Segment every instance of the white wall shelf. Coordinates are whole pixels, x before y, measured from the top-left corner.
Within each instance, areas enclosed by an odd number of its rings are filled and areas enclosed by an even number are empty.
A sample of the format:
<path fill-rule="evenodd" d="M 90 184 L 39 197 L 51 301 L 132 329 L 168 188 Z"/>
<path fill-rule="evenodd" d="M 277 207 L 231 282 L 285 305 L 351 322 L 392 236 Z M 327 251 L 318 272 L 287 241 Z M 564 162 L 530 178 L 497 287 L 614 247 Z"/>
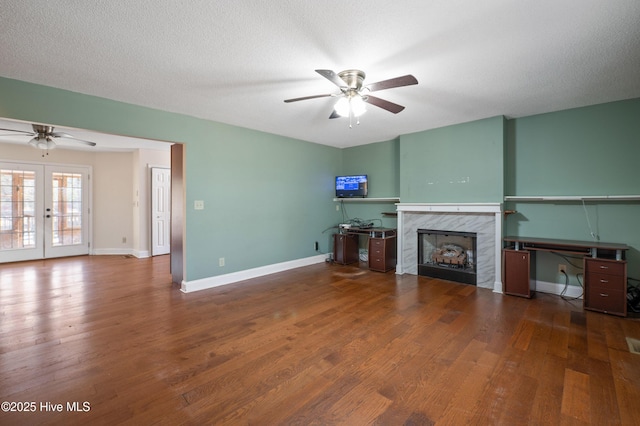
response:
<path fill-rule="evenodd" d="M 391 202 L 395 203 L 399 202 L 400 198 L 398 197 L 376 198 L 370 198 L 364 197 L 366 198 L 334 198 L 333 201 L 336 202 L 343 202 L 341 201 L 348 202 L 369 202 L 373 203 L 380 202 Z"/>
<path fill-rule="evenodd" d="M 505 196 L 503 200 L 507 201 L 536 202 L 570 201 L 640 201 L 640 195 L 606 195 L 602 196 Z"/>

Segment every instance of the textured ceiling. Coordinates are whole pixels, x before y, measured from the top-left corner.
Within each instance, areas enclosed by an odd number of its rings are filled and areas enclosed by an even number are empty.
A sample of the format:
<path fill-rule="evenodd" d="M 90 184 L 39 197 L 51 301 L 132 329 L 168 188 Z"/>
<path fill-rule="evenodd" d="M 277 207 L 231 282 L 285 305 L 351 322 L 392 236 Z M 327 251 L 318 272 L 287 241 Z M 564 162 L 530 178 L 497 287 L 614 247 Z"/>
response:
<path fill-rule="evenodd" d="M 11 78 L 217 121 L 323 144 L 344 147 L 392 139 L 399 135 L 499 115 L 518 117 L 605 102 L 640 97 L 640 0 L 557 0 L 359 1 L 237 0 L 233 1 L 141 0 L 88 1 L 80 0 L 0 0 L 0 75 Z M 377 96 L 407 107 L 396 115 L 370 105 L 360 124 L 350 129 L 346 118 L 329 120 L 334 98 L 322 98 L 284 104 L 283 99 L 336 92 L 336 87 L 313 71 L 319 67 L 339 71 L 355 67 L 368 73 L 364 84 L 413 73 L 419 85 L 376 92 Z"/>

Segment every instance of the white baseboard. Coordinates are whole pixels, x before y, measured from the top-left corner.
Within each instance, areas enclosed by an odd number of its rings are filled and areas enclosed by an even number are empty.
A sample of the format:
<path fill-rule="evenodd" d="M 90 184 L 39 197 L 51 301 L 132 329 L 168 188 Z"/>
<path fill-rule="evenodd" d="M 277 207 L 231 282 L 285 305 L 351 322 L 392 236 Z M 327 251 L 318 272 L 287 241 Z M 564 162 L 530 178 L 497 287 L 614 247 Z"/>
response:
<path fill-rule="evenodd" d="M 102 248 L 100 249 L 93 249 L 91 254 L 94 255 L 134 255 L 134 250 L 130 248 Z"/>
<path fill-rule="evenodd" d="M 96 255 L 131 255 L 137 258 L 146 258 L 151 256 L 148 250 L 137 250 L 130 248 L 103 248 L 101 249 L 95 249 L 89 254 Z"/>
<path fill-rule="evenodd" d="M 135 256 L 137 258 L 146 258 L 150 257 L 150 252 L 147 250 L 133 250 L 133 256 Z"/>
<path fill-rule="evenodd" d="M 190 281 L 183 281 L 181 284 L 181 292 L 188 293 L 208 289 L 233 283 L 245 280 L 259 277 L 296 268 L 325 262 L 326 255 L 322 254 L 306 258 L 259 267 L 227 274 Z"/>
<path fill-rule="evenodd" d="M 561 295 L 566 285 L 556 283 L 541 281 L 536 281 L 536 292 L 548 293 L 557 295 Z M 579 286 L 569 285 L 564 295 L 565 296 L 571 298 L 582 298 L 583 292 L 583 288 Z"/>

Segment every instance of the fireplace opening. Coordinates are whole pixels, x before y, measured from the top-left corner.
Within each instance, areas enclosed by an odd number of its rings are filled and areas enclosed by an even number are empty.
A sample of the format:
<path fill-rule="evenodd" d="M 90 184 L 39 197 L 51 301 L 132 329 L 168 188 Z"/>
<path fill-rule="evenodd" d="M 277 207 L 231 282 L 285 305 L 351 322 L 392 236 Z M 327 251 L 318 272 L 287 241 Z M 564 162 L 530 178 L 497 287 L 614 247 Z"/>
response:
<path fill-rule="evenodd" d="M 477 237 L 476 233 L 422 229 L 418 229 L 418 275 L 458 282 L 468 284 L 476 285 L 476 269 Z"/>

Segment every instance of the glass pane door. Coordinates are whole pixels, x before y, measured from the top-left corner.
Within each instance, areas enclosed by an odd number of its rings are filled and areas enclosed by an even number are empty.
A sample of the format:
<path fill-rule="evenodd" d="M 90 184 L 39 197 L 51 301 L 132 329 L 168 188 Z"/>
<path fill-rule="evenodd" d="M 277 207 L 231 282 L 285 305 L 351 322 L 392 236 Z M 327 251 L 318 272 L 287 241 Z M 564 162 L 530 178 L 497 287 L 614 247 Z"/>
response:
<path fill-rule="evenodd" d="M 0 164 L 0 262 L 6 262 L 88 254 L 89 250 L 89 167 L 73 166 L 50 166 L 4 162 Z"/>
<path fill-rule="evenodd" d="M 42 180 L 42 166 L 38 166 L 14 163 L 0 163 L 0 261 L 5 262 L 41 258 L 43 254 L 43 220 L 41 212 L 43 199 Z"/>
<path fill-rule="evenodd" d="M 46 166 L 45 173 L 47 184 L 45 199 L 45 257 L 53 257 L 88 254 L 89 250 L 88 239 L 88 169 L 80 167 L 72 167 Z"/>

